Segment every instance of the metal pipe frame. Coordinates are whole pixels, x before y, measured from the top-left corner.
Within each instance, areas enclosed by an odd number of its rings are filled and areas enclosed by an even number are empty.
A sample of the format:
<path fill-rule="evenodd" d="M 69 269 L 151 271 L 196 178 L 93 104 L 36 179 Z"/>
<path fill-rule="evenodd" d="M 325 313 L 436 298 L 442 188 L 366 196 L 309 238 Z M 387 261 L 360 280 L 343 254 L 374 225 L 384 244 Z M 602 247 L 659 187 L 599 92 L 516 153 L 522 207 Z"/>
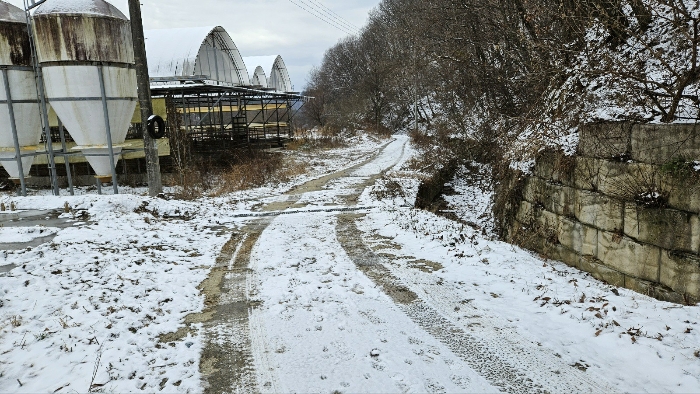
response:
<path fill-rule="evenodd" d="M 74 190 L 71 170 L 70 167 L 70 163 L 65 154 L 63 157 L 65 166 L 66 168 L 67 180 L 69 187 L 70 196 L 74 196 Z M 61 143 L 62 149 L 61 153 L 67 153 L 67 149 L 65 135 L 64 127 L 62 122 L 59 118 L 59 132 Z"/>
<path fill-rule="evenodd" d="M 298 111 L 294 108 L 299 103 L 305 101 L 306 97 L 293 93 L 282 93 L 266 90 L 203 84 L 175 86 L 152 86 L 153 97 L 171 97 L 176 99 L 172 102 L 181 109 L 177 113 L 183 117 L 183 126 L 189 139 L 196 143 L 195 148 L 190 154 L 196 154 L 198 150 L 203 149 L 202 154 L 209 151 L 207 147 L 217 139 L 230 140 L 234 145 L 241 143 L 249 145 L 258 140 L 262 143 L 271 142 L 273 138 L 279 146 L 284 138 L 291 136 L 291 120 Z M 253 126 L 258 121 L 264 127 Z M 220 146 L 228 146 L 229 142 Z M 216 150 L 215 146 L 211 149 Z"/>
<path fill-rule="evenodd" d="M 22 152 L 19 146 L 19 137 L 17 134 L 17 123 L 15 120 L 15 112 L 14 105 L 12 102 L 12 93 L 10 90 L 10 82 L 7 70 L 4 66 L 2 69 L 2 76 L 5 87 L 5 94 L 7 98 L 7 108 L 10 113 L 10 126 L 12 129 L 12 141 L 15 146 L 15 158 L 17 162 L 17 169 L 19 172 L 19 181 L 22 188 L 21 195 L 25 197 L 27 196 L 27 183 L 24 177 L 24 167 L 22 164 Z"/>
<path fill-rule="evenodd" d="M 114 152 L 112 140 L 111 129 L 109 115 L 106 92 L 103 69 L 104 69 L 101 64 L 98 69 L 103 108 L 106 133 L 111 168 L 114 194 L 119 194 L 118 182 L 117 180 L 116 165 L 114 157 Z"/>
<path fill-rule="evenodd" d="M 47 0 L 24 0 L 25 16 L 28 36 L 31 50 L 32 64 L 35 74 L 35 83 L 40 104 L 41 119 L 43 131 L 46 141 L 46 151 L 48 158 L 53 194 L 60 197 L 60 192 L 58 184 L 55 162 L 55 157 L 52 142 L 44 84 L 43 74 L 41 66 L 39 65 L 37 52 L 32 31 L 31 16 L 30 11 L 43 3 Z"/>

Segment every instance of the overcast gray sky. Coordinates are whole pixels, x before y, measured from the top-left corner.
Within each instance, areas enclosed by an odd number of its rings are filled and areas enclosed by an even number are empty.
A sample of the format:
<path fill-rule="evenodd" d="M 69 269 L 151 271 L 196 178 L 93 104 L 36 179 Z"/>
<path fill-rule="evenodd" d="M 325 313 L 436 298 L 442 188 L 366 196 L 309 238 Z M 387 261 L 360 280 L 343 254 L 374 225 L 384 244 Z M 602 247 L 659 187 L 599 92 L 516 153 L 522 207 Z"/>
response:
<path fill-rule="evenodd" d="M 297 6 L 293 2 L 319 13 L 320 3 L 338 15 L 359 28 L 365 25 L 369 11 L 378 5 L 381 0 L 168 0 L 141 0 L 145 29 L 154 29 L 184 27 L 223 26 L 230 34 L 243 56 L 282 55 L 289 70 L 295 90 L 301 90 L 305 86 L 306 78 L 311 67 L 320 63 L 325 50 L 336 43 L 348 34 L 322 21 Z M 127 0 L 107 0 L 120 9 L 128 16 Z M 22 7 L 22 0 L 5 0 L 15 5 Z M 330 20 L 326 14 L 320 14 Z"/>

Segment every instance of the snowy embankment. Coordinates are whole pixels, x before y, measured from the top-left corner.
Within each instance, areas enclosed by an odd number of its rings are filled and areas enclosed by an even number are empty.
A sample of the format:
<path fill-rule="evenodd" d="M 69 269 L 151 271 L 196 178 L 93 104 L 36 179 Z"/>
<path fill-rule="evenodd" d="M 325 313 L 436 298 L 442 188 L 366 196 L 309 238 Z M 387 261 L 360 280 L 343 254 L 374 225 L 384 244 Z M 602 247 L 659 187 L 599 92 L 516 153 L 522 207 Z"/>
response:
<path fill-rule="evenodd" d="M 265 198 L 272 198 L 299 184 L 332 171 L 362 161 L 384 142 L 361 138 L 351 147 L 323 152 L 311 165 L 311 171 L 289 183 L 188 202 L 145 197 L 132 194 L 97 196 L 80 189 L 77 196 L 49 197 L 45 191 L 26 198 L 0 195 L 0 201 L 9 207 L 13 202 L 19 210 L 61 210 L 61 219 L 74 220 L 73 225 L 63 229 L 43 227 L 0 227 L 0 243 L 24 242 L 55 234 L 53 240 L 36 247 L 0 253 L 0 289 L 0 392 L 86 392 L 90 391 L 133 392 L 141 390 L 171 392 L 201 392 L 199 365 L 203 339 L 196 332 L 179 342 L 160 343 L 159 336 L 177 331 L 183 324 L 185 316 L 202 310 L 204 298 L 197 287 L 208 275 L 222 247 L 230 238 L 231 230 L 218 224 L 235 215 L 248 213 Z M 143 193 L 143 190 L 123 188 L 126 192 Z"/>

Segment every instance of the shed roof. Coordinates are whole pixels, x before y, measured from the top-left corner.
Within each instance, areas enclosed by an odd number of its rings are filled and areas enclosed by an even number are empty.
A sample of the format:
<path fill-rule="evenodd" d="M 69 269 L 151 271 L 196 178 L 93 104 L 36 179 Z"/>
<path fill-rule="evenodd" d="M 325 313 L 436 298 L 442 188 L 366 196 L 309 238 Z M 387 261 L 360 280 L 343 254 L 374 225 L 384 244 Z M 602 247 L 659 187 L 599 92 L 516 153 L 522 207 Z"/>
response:
<path fill-rule="evenodd" d="M 126 20 L 129 20 L 121 11 L 111 4 L 103 0 L 52 0 L 44 3 L 37 8 L 34 15 L 63 14 L 87 14 L 93 16 L 102 16 Z"/>
<path fill-rule="evenodd" d="M 249 85 L 249 76 L 242 58 L 235 44 L 227 32 L 221 26 L 211 27 L 183 28 L 171 29 L 149 30 L 145 31 L 146 45 L 149 68 L 149 76 L 154 78 L 205 76 L 212 81 L 235 85 Z"/>

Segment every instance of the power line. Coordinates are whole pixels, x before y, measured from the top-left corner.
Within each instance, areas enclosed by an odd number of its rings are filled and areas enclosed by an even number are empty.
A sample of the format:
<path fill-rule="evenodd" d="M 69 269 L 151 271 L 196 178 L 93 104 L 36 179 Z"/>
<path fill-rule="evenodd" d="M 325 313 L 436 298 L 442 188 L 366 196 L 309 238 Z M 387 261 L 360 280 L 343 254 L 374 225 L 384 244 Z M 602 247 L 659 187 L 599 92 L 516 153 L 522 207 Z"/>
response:
<path fill-rule="evenodd" d="M 318 0 L 298 0 L 303 3 L 307 1 L 319 7 L 320 11 L 324 13 L 329 17 L 337 21 L 341 24 L 355 31 L 361 30 L 359 28 L 345 19 L 323 4 Z"/>
<path fill-rule="evenodd" d="M 326 23 L 331 26 L 346 33 L 351 35 L 356 34 L 356 32 L 348 28 L 341 25 L 334 21 L 330 21 L 325 18 L 317 13 L 313 12 L 307 8 L 297 3 L 293 0 L 288 0 L 293 4 Z M 312 8 L 307 5 L 309 4 L 304 3 L 307 7 Z M 297 1 L 303 1 L 299 0 Z"/>
<path fill-rule="evenodd" d="M 317 12 L 312 11 L 313 8 L 308 5 L 301 0 L 296 0 L 302 2 L 306 7 L 298 3 L 293 0 L 289 0 L 289 1 L 305 11 L 333 27 L 337 28 L 347 34 L 356 34 L 352 30 L 341 25 L 334 21 L 330 21 Z"/>

